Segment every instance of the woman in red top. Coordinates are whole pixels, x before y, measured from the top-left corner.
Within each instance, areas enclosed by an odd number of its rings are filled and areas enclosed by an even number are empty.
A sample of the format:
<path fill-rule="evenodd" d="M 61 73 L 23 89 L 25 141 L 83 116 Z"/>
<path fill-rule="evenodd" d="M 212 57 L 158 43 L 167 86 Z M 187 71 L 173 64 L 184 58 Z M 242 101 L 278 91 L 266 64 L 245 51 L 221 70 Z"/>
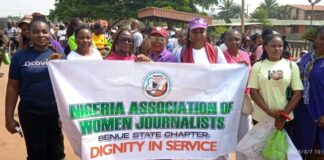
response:
<path fill-rule="evenodd" d="M 228 64 L 229 63 L 235 64 L 239 63 L 243 63 L 249 66 L 250 67 L 251 65 L 250 58 L 248 53 L 241 50 L 240 50 L 242 43 L 242 35 L 240 31 L 236 30 L 229 30 L 225 35 L 225 43 L 227 47 L 227 49 L 224 53 L 225 58 Z M 238 135 L 238 142 L 241 140 L 251 127 L 252 122 L 251 117 L 251 116 L 247 115 L 252 113 L 250 113 L 243 113 L 242 111 L 239 124 Z M 245 105 L 249 105 L 249 107 L 252 107 L 252 101 L 250 97 L 249 90 L 250 89 L 246 89 L 245 94 L 244 101 Z M 238 152 L 236 154 L 238 160 L 247 160 L 248 158 L 244 155 Z"/>
<path fill-rule="evenodd" d="M 132 34 L 130 30 L 125 28 L 122 28 L 117 32 L 115 37 L 113 41 L 112 48 L 110 53 L 109 56 L 106 57 L 105 60 L 133 60 L 135 59 L 135 55 L 133 54 L 134 40 Z"/>
<path fill-rule="evenodd" d="M 242 42 L 242 35 L 240 31 L 236 30 L 229 30 L 225 35 L 225 43 L 227 47 L 227 49 L 224 53 L 225 58 L 228 64 L 229 63 L 244 63 L 250 66 L 251 62 L 250 61 L 249 54 L 246 52 L 242 50 L 240 50 Z"/>

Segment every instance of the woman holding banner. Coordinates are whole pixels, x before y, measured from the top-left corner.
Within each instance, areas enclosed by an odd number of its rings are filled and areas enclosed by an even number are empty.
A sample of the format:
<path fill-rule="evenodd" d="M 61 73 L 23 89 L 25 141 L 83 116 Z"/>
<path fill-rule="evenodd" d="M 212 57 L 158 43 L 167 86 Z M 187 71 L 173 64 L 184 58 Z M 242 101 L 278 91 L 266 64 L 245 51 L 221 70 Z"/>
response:
<path fill-rule="evenodd" d="M 181 62 L 184 63 L 198 63 L 202 64 L 217 63 L 227 63 L 223 53 L 219 48 L 207 42 L 207 23 L 205 19 L 203 18 L 193 18 L 189 23 L 189 27 L 187 44 L 183 47 L 181 55 Z"/>
<path fill-rule="evenodd" d="M 199 17 L 191 20 L 189 23 L 188 37 L 186 45 L 182 48 L 181 55 L 181 63 L 185 63 L 211 64 L 220 63 L 226 64 L 227 62 L 222 51 L 217 47 L 207 42 L 207 25 L 208 27 L 206 20 L 203 18 L 199 18 Z M 216 158 L 218 159 L 215 160 L 225 160 L 230 159 L 229 155 L 223 155 Z"/>
<path fill-rule="evenodd" d="M 130 30 L 125 28 L 122 28 L 117 32 L 115 37 L 113 41 L 111 52 L 109 54 L 105 59 L 106 60 L 133 60 L 135 59 L 135 55 L 133 53 L 134 44 L 134 40 L 132 34 Z"/>
<path fill-rule="evenodd" d="M 135 61 L 145 61 L 164 62 L 178 62 L 178 60 L 176 56 L 175 56 L 169 51 L 166 48 L 168 38 L 168 34 L 166 30 L 162 27 L 154 27 L 151 32 L 150 35 L 151 48 L 151 52 L 146 56 L 143 54 L 141 54 L 137 56 Z"/>
<path fill-rule="evenodd" d="M 51 38 L 49 25 L 44 18 L 34 18 L 29 25 L 29 34 L 30 40 L 29 47 L 16 53 L 13 57 L 9 72 L 9 77 L 7 86 L 5 112 L 6 128 L 11 134 L 23 131 L 27 149 L 27 159 L 38 160 L 55 160 L 64 159 L 65 156 L 64 151 L 63 135 L 60 127 L 58 123 L 59 116 L 52 86 L 47 67 L 48 60 L 63 57 L 65 56 L 50 44 L 50 38 Z M 20 99 L 18 110 L 20 125 L 14 118 L 14 112 L 19 95 Z"/>

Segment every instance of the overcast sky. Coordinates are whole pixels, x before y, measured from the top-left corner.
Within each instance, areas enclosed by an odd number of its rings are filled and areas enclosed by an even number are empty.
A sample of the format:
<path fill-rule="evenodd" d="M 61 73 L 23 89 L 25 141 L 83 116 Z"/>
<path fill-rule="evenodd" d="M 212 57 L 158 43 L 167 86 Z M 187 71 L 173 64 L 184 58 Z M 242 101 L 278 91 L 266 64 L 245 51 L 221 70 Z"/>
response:
<path fill-rule="evenodd" d="M 25 14 L 30 14 L 34 12 L 40 12 L 47 15 L 48 14 L 50 9 L 54 9 L 54 6 L 55 0 L 0 0 L 0 17 L 7 17 L 8 15 L 17 16 L 22 16 Z M 308 0 L 278 0 L 276 1 L 280 4 L 309 4 Z M 245 0 L 245 2 L 249 7 L 249 13 L 250 13 L 264 0 Z M 234 0 L 236 3 L 241 4 L 241 0 Z M 323 1 L 318 4 L 324 5 L 324 0 Z"/>

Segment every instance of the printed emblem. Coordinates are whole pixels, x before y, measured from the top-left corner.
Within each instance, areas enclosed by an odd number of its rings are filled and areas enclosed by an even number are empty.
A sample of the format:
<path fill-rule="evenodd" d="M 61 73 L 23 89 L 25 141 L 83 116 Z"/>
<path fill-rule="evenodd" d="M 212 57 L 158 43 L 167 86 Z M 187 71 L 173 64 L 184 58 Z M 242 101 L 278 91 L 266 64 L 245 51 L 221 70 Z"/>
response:
<path fill-rule="evenodd" d="M 142 83 L 142 88 L 145 96 L 152 99 L 161 99 L 168 95 L 171 89 L 171 85 L 172 85 L 169 77 L 167 74 L 161 71 L 152 71 L 145 76 Z"/>
<path fill-rule="evenodd" d="M 269 69 L 268 74 L 268 80 L 272 80 L 270 79 L 274 80 L 278 80 L 283 79 L 283 71 L 281 70 L 276 70 L 278 71 L 273 70 L 272 73 Z"/>

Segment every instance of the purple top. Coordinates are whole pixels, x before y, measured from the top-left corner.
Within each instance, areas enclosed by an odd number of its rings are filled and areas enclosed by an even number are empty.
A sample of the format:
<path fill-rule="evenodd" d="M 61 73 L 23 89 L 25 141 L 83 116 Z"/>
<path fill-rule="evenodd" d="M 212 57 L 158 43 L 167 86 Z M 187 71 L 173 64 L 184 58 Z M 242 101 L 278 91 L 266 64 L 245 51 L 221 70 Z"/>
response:
<path fill-rule="evenodd" d="M 316 60 L 311 71 L 309 75 L 308 82 L 309 80 L 309 103 L 308 107 L 307 107 L 310 113 L 313 120 L 317 120 L 320 116 L 324 115 L 324 107 L 321 106 L 324 104 L 324 98 L 323 100 L 324 94 L 324 58 Z M 311 61 L 312 57 L 311 57 L 313 53 L 309 53 L 304 55 L 301 59 L 299 66 L 301 73 L 305 74 L 306 67 L 307 63 Z"/>
<path fill-rule="evenodd" d="M 298 121 L 296 121 L 296 135 L 295 142 L 298 149 L 312 149 L 314 142 L 316 138 L 315 135 L 318 135 L 320 143 L 320 149 L 324 151 L 324 130 L 319 128 L 317 122 L 314 122 L 324 115 L 324 106 L 323 108 L 324 100 L 324 58 L 315 61 L 312 70 L 310 71 L 308 80 L 309 84 L 309 97 L 304 97 L 304 98 L 309 98 L 309 104 L 303 104 L 306 106 L 299 106 L 295 110 L 296 120 L 301 119 Z M 312 59 L 312 53 L 307 53 L 301 57 L 301 60 L 299 66 L 301 73 L 305 74 L 306 70 L 306 66 Z M 307 119 L 305 114 L 308 110 L 310 117 Z M 301 115 L 299 116 L 303 118 L 298 118 L 297 115 Z M 303 83 L 305 87 L 305 79 Z"/>
<path fill-rule="evenodd" d="M 59 52 L 64 53 L 64 51 L 60 43 L 54 39 L 52 38 L 51 37 L 50 41 L 53 47 L 55 47 L 55 48 L 59 50 L 57 51 L 61 51 Z"/>
<path fill-rule="evenodd" d="M 310 86 L 309 91 L 309 99 L 310 97 L 309 106 L 310 111 L 311 109 L 311 114 L 314 119 L 314 120 L 318 120 L 320 116 L 323 116 L 324 114 L 324 106 L 323 108 L 324 100 L 324 59 L 322 58 L 323 59 L 319 59 L 314 63 L 312 71 L 310 72 L 309 81 Z"/>
<path fill-rule="evenodd" d="M 151 52 L 148 56 L 150 58 L 155 62 L 178 62 L 178 61 L 177 57 L 172 54 L 171 52 L 166 49 L 165 49 L 154 59 L 152 59 L 152 57 L 153 56 Z"/>

